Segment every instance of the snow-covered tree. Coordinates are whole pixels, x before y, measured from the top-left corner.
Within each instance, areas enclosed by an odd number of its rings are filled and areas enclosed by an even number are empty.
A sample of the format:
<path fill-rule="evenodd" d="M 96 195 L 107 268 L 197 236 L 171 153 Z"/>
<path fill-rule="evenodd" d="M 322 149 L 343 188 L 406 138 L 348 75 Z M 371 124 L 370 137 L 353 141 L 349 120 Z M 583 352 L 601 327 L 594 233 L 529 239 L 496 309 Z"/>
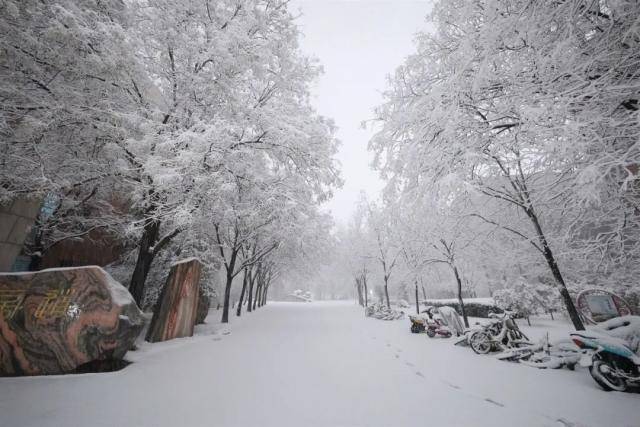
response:
<path fill-rule="evenodd" d="M 64 239 L 86 237 L 96 230 L 121 234 L 132 219 L 128 214 L 129 194 L 135 185 L 128 167 L 121 162 L 123 154 L 120 144 L 139 130 L 144 121 L 146 107 L 140 99 L 149 95 L 151 87 L 128 33 L 131 25 L 129 10 L 121 0 L 44 2 L 8 0 L 0 4 L 0 97 L 3 107 L 0 114 L 0 204 L 18 197 L 36 198 L 48 202 L 47 213 L 38 219 L 37 231 L 31 250 L 36 268 L 41 253 Z"/>
<path fill-rule="evenodd" d="M 79 2 L 3 2 L 0 20 L 2 59 L 0 91 L 4 106 L 0 115 L 3 156 L 0 165 L 0 203 L 19 196 L 52 197 L 56 206 L 38 226 L 40 247 L 63 238 L 84 236 L 96 228 L 110 229 L 128 242 L 135 242 L 119 270 L 132 269 L 129 289 L 140 305 L 148 291 L 146 281 L 156 257 L 162 261 L 161 269 L 178 256 L 197 255 L 214 271 L 227 268 L 231 278 L 246 270 L 250 297 L 255 280 L 266 296 L 266 283 L 276 275 L 277 261 L 264 258 L 288 240 L 287 233 L 305 234 L 300 231 L 340 182 L 333 158 L 337 148 L 332 122 L 316 114 L 309 102 L 309 86 L 321 69 L 297 49 L 299 33 L 285 1 L 255 0 L 206 2 L 147 0 L 133 2 L 88 0 Z M 229 291 L 225 294 L 225 314 L 228 310 Z"/>
<path fill-rule="evenodd" d="M 126 157 L 142 183 L 135 195 L 141 233 L 139 238 L 137 259 L 130 287 L 137 300 L 143 297 L 146 278 L 154 258 L 175 236 L 189 229 L 199 215 L 209 216 L 212 223 L 224 222 L 226 201 L 211 195 L 212 190 L 235 186 L 239 179 L 252 183 L 251 168 L 295 175 L 307 184 L 303 191 L 310 191 L 319 199 L 326 197 L 333 185 L 338 182 L 332 159 L 335 150 L 331 123 L 316 115 L 308 103 L 307 87 L 318 71 L 317 67 L 299 53 L 297 46 L 297 30 L 284 2 L 256 1 L 204 3 L 160 1 L 145 1 L 131 4 L 134 24 L 131 37 L 140 41 L 137 52 L 144 60 L 146 70 L 161 96 L 160 108 L 141 136 L 127 141 Z M 222 204 L 212 210 L 210 200 L 218 200 Z M 206 200 L 208 209 L 203 209 Z"/>
<path fill-rule="evenodd" d="M 389 286 L 389 282 L 392 274 L 394 273 L 402 255 L 402 248 L 398 241 L 397 230 L 397 219 L 393 210 L 388 208 L 387 206 L 379 207 L 373 202 L 368 202 L 367 207 L 367 224 L 374 246 L 372 257 L 377 260 L 382 271 L 384 297 L 386 302 L 387 308 L 390 309 Z"/>
<path fill-rule="evenodd" d="M 524 227 L 514 228 L 480 212 L 469 212 L 489 224 L 497 225 L 530 244 L 544 259 L 576 328 L 584 327 L 569 294 L 562 263 L 562 252 L 576 236 L 574 229 L 597 237 L 589 240 L 591 251 L 612 254 L 611 241 L 626 236 L 625 242 L 615 250 L 631 254 L 636 249 L 635 225 L 627 225 L 629 216 L 637 216 L 637 174 L 638 146 L 637 96 L 639 80 L 633 64 L 637 63 L 639 42 L 634 31 L 638 6 L 637 2 L 588 2 L 580 0 L 539 4 L 519 0 L 467 2 L 461 0 L 442 2 L 435 6 L 432 18 L 436 31 L 419 35 L 417 50 L 394 75 L 383 106 L 377 110 L 383 128 L 371 142 L 380 169 L 390 177 L 390 185 L 399 188 L 421 188 L 443 180 L 458 182 L 459 186 L 502 202 L 505 210 L 515 215 L 524 215 L 528 222 Z M 599 215 L 589 223 L 581 219 L 598 211 L 611 213 L 609 218 Z M 607 232 L 597 233 L 602 226 Z"/>

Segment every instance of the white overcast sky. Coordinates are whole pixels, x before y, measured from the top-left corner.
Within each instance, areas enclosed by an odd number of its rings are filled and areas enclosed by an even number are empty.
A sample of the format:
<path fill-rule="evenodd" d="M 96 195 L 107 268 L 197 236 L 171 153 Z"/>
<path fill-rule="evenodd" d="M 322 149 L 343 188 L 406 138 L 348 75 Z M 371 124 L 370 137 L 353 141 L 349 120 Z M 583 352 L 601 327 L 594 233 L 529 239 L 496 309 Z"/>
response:
<path fill-rule="evenodd" d="M 376 172 L 370 169 L 372 154 L 367 151 L 367 144 L 372 131 L 360 129 L 361 122 L 373 118 L 373 108 L 382 102 L 381 92 L 386 88 L 386 77 L 414 50 L 413 39 L 415 33 L 426 28 L 425 19 L 430 9 L 431 1 L 391 0 L 293 0 L 290 4 L 290 10 L 295 14 L 302 13 L 297 22 L 303 34 L 301 45 L 303 52 L 320 60 L 325 72 L 313 89 L 313 102 L 319 113 L 334 119 L 338 129 L 337 135 L 342 143 L 338 157 L 342 167 L 342 176 L 345 181 L 343 188 L 337 191 L 333 200 L 327 204 L 337 222 L 345 223 L 350 217 L 359 194 L 363 190 L 373 199 L 379 195 L 382 185 Z"/>

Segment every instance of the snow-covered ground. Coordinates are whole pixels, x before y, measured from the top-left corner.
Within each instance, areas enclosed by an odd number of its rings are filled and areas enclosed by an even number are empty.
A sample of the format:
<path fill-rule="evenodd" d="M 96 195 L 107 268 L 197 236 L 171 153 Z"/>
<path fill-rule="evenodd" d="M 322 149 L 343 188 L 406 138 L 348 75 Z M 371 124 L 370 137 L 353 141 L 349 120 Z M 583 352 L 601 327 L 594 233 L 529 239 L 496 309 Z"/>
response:
<path fill-rule="evenodd" d="M 219 313 L 212 311 L 211 324 L 199 328 L 196 337 L 140 346 L 140 350 L 129 354 L 134 363 L 120 372 L 69 376 L 0 379 L 0 427 L 90 426 L 157 427 L 244 426 L 390 426 L 640 426 L 640 395 L 601 391 L 585 370 L 539 370 L 474 354 L 470 349 L 453 346 L 452 340 L 410 334 L 408 320 L 384 321 L 364 317 L 361 309 L 351 303 L 315 303 L 273 303 L 224 327 L 214 324 Z M 546 321 L 556 335 L 562 335 L 564 328 L 559 322 Z M 532 336 L 542 336 L 544 325 L 523 329 Z"/>

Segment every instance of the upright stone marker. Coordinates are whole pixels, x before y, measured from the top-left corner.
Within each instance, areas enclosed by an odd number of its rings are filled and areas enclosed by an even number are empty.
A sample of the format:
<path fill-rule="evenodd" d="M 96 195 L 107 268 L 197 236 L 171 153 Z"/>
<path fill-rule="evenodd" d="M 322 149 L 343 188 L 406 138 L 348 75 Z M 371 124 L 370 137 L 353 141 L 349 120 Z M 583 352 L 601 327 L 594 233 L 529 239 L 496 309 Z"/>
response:
<path fill-rule="evenodd" d="M 0 274 L 0 376 L 62 374 L 72 372 L 89 362 L 119 360 L 131 348 L 144 325 L 144 318 L 128 291 L 99 266 L 44 270 L 39 272 L 27 273 Z"/>
<path fill-rule="evenodd" d="M 146 338 L 150 342 L 166 341 L 175 338 L 192 336 L 194 329 L 197 312 L 199 295 L 199 287 L 202 265 L 198 259 L 187 259 L 173 265 L 154 311 L 152 319 Z"/>

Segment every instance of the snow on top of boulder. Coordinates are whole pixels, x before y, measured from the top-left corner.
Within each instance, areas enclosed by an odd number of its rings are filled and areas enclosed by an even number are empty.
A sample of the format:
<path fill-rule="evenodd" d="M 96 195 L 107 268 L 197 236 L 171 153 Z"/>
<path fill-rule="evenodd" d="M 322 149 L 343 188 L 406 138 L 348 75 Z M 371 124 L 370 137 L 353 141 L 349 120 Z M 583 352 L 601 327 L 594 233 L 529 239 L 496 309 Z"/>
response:
<path fill-rule="evenodd" d="M 5 272 L 0 273 L 0 276 L 9 276 L 30 275 L 46 272 L 65 271 L 90 268 L 96 268 L 100 269 L 104 271 L 100 266 L 92 265 L 85 266 L 61 267 L 51 268 L 35 271 L 8 272 Z"/>
<path fill-rule="evenodd" d="M 171 263 L 171 267 L 181 264 L 190 262 L 194 261 L 198 261 L 201 265 L 202 263 L 202 262 L 199 258 L 195 257 L 191 257 L 177 261 L 172 264 Z"/>
<path fill-rule="evenodd" d="M 122 284 L 117 281 L 107 272 L 104 269 L 100 268 L 104 274 L 106 279 L 106 283 L 110 292 L 112 298 L 113 304 L 124 306 L 130 304 L 135 304 L 135 301 L 130 293 Z"/>
<path fill-rule="evenodd" d="M 117 281 L 105 270 L 102 267 L 94 265 L 89 265 L 87 266 L 61 267 L 45 269 L 37 271 L 16 272 L 6 273 L 0 273 L 0 276 L 14 276 L 31 275 L 43 273 L 78 270 L 83 269 L 98 269 L 104 276 L 106 280 L 106 284 L 110 293 L 113 303 L 119 305 L 125 305 L 135 303 L 133 298 L 127 289 L 122 284 Z"/>

